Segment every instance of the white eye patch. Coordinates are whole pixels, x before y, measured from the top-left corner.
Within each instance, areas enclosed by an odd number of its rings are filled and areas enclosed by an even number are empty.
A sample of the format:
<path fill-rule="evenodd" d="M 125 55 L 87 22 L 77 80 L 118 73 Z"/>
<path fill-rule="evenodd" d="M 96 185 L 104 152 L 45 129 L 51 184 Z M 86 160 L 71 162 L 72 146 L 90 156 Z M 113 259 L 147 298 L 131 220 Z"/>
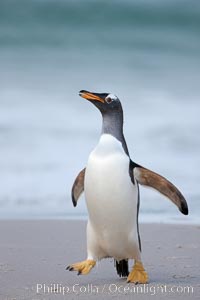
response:
<path fill-rule="evenodd" d="M 111 98 L 113 100 L 117 100 L 119 98 L 117 96 L 113 94 L 109 94 L 106 98 Z"/>

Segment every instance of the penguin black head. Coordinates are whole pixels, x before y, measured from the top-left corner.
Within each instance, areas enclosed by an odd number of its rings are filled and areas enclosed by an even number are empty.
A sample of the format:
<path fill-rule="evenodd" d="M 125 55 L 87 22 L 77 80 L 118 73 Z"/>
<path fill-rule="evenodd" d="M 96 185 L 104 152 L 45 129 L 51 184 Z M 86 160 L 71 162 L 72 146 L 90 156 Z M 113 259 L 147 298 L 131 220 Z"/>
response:
<path fill-rule="evenodd" d="M 102 115 L 102 134 L 109 134 L 113 136 L 121 142 L 124 149 L 125 153 L 129 156 L 128 150 L 125 139 L 123 133 L 123 111 L 120 100 L 119 101 L 118 97 L 110 93 L 96 93 L 83 90 L 82 89 L 79 93 L 80 96 L 86 99 L 94 104 L 100 111 Z"/>
<path fill-rule="evenodd" d="M 109 93 L 96 93 L 83 90 L 82 89 L 79 93 L 80 96 L 86 99 L 94 104 L 100 111 L 103 115 L 108 113 L 114 113 L 118 112 L 118 113 L 122 112 L 122 107 L 120 101 L 117 96 L 114 95 Z"/>

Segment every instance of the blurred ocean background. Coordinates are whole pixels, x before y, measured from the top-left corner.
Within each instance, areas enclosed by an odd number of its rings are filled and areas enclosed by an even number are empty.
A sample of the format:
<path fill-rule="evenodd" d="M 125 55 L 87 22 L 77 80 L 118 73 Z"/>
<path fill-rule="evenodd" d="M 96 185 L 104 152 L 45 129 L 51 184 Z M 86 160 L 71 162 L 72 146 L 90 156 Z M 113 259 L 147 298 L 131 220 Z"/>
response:
<path fill-rule="evenodd" d="M 120 98 L 124 107 L 125 123 L 124 130 L 132 159 L 137 162 L 165 176 L 179 188 L 187 199 L 190 211 L 190 216 L 182 216 L 172 203 L 154 191 L 141 188 L 141 208 L 140 221 L 145 222 L 171 222 L 200 223 L 200 59 L 200 1 L 168 0 L 126 0 L 120 1 L 86 0 L 0 0 L 0 218 L 86 218 L 87 214 L 84 198 L 80 199 L 78 206 L 73 208 L 70 196 L 72 183 L 77 174 L 86 164 L 89 153 L 97 144 L 101 129 L 101 118 L 99 112 L 88 102 L 78 96 L 79 90 L 84 89 L 99 92 L 112 92 Z"/>

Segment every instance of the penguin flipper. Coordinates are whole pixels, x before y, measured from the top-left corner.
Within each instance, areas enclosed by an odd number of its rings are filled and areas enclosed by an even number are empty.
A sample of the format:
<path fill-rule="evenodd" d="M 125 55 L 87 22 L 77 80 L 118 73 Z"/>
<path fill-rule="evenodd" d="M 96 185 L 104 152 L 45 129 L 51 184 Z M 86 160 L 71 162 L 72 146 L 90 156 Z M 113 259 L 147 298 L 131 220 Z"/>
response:
<path fill-rule="evenodd" d="M 72 199 L 72 200 L 74 207 L 76 207 L 78 200 L 80 196 L 84 190 L 84 184 L 85 172 L 86 168 L 85 168 L 81 170 L 77 176 L 72 187 L 71 195 Z"/>
<path fill-rule="evenodd" d="M 167 179 L 156 173 L 143 167 L 132 162 L 133 172 L 135 178 L 139 184 L 156 189 L 159 192 L 168 198 L 179 208 L 180 212 L 184 214 L 184 215 L 188 215 L 188 206 L 186 201 L 184 197 L 178 189 L 170 182 Z"/>

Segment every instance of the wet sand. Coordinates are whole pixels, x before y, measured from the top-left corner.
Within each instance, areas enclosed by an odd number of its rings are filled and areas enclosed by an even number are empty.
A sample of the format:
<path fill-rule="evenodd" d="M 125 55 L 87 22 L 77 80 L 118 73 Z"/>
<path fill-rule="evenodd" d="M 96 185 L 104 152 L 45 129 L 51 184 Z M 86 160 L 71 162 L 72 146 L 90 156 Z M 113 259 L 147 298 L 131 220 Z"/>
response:
<path fill-rule="evenodd" d="M 110 299 L 131 299 L 135 298 L 142 299 L 148 299 L 152 297 L 158 299 L 200 299 L 200 225 L 180 225 L 146 224 L 140 225 L 142 244 L 143 261 L 150 278 L 149 285 L 139 285 L 127 284 L 126 280 L 118 277 L 112 259 L 100 261 L 88 276 L 79 276 L 74 272 L 65 271 L 65 267 L 71 263 L 83 260 L 86 256 L 86 235 L 85 231 L 86 221 L 46 220 L 23 221 L 17 220 L 15 221 L 0 221 L 0 300 L 29 299 L 33 300 L 46 299 Z M 131 268 L 133 262 L 129 264 Z"/>

